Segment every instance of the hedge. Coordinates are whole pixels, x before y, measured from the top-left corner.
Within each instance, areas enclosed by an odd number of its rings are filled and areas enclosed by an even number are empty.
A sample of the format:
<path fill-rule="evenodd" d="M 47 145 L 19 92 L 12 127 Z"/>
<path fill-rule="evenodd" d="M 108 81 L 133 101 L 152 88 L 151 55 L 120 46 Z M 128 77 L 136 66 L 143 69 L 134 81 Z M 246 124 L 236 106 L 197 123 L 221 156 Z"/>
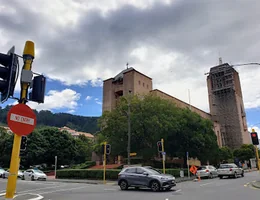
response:
<path fill-rule="evenodd" d="M 98 170 L 96 169 L 90 170 L 92 169 L 65 169 L 63 170 L 58 170 L 56 176 L 57 174 L 57 178 L 64 179 L 88 179 L 99 180 L 103 179 L 103 170 L 99 169 Z M 117 169 L 107 169 L 106 172 L 106 178 L 109 180 L 117 180 L 118 176 L 118 175 L 121 170 Z M 166 174 L 170 174 L 176 177 L 180 177 L 180 169 L 166 169 Z M 187 176 L 187 170 L 184 171 L 185 176 Z M 160 171 L 162 171 L 161 168 Z"/>

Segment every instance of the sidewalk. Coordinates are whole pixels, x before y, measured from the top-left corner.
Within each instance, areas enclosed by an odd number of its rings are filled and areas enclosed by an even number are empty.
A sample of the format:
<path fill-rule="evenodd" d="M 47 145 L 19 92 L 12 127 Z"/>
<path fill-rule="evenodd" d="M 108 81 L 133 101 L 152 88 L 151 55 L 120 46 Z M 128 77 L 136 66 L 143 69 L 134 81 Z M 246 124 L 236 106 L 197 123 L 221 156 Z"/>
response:
<path fill-rule="evenodd" d="M 260 189 L 260 180 L 258 181 L 252 182 L 252 186 L 256 188 Z"/>

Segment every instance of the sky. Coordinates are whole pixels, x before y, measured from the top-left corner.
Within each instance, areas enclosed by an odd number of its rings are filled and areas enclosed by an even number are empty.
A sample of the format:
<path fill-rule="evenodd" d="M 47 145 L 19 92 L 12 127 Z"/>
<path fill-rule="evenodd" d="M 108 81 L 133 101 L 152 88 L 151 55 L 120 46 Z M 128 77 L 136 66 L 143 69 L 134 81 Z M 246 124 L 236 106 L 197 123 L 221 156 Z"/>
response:
<path fill-rule="evenodd" d="M 6 52 L 15 44 L 16 53 L 21 56 L 26 39 L 35 42 L 35 57 L 32 70 L 47 77 L 45 104 L 28 103 L 33 108 L 39 110 L 50 110 L 54 112 L 66 112 L 78 115 L 89 116 L 100 116 L 102 112 L 102 88 L 103 80 L 113 77 L 125 68 L 128 61 L 129 66 L 153 78 L 153 88 L 161 90 L 188 103 L 188 90 L 190 90 L 191 104 L 207 112 L 209 111 L 206 81 L 205 73 L 212 67 L 218 64 L 218 58 L 222 57 L 223 62 L 234 64 L 254 62 L 260 62 L 259 50 L 260 46 L 259 36 L 260 32 L 260 0 L 198 0 L 194 1 L 182 0 L 61 0 L 0 0 L 0 53 Z M 260 123 L 260 65 L 235 67 L 240 76 L 249 129 L 253 127 L 259 131 Z M 20 84 L 16 84 L 16 96 L 19 96 Z M 12 99 L 2 106 L 15 103 Z M 22 67 L 22 59 L 19 63 Z"/>

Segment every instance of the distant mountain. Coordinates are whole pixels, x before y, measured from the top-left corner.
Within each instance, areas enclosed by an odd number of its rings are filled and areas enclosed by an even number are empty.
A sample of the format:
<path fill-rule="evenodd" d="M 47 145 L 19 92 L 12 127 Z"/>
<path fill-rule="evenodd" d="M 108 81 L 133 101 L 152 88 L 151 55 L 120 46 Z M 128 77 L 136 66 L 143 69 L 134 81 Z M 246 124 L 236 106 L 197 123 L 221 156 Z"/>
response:
<path fill-rule="evenodd" d="M 34 110 L 36 114 L 37 118 L 37 126 L 50 126 L 61 127 L 66 126 L 70 128 L 75 130 L 94 134 L 95 133 L 100 130 L 99 129 L 97 123 L 98 118 L 100 117 L 89 117 L 74 115 L 66 113 L 51 113 L 53 112 L 47 110 L 38 112 L 39 111 Z M 0 108 L 0 124 L 7 124 L 7 114 L 10 109 L 13 106 L 7 106 L 4 108 Z"/>

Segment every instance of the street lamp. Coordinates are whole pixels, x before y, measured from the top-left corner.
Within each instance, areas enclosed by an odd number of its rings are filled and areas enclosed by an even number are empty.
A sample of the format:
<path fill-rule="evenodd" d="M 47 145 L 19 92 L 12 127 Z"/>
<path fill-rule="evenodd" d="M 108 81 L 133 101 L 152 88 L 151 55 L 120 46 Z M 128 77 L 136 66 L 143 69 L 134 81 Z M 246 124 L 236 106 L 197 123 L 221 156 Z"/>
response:
<path fill-rule="evenodd" d="M 131 162 L 130 160 L 131 146 L 131 126 L 130 111 L 131 113 L 130 107 L 130 103 L 131 103 L 129 99 L 130 98 L 126 98 L 128 107 L 127 115 L 128 121 L 128 141 L 127 150 L 128 158 L 127 156 L 128 161 L 128 165 L 130 165 L 130 161 Z M 131 94 L 131 90 L 129 90 L 129 94 Z"/>

